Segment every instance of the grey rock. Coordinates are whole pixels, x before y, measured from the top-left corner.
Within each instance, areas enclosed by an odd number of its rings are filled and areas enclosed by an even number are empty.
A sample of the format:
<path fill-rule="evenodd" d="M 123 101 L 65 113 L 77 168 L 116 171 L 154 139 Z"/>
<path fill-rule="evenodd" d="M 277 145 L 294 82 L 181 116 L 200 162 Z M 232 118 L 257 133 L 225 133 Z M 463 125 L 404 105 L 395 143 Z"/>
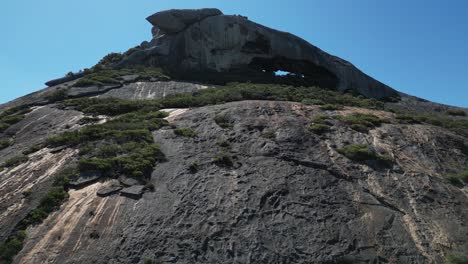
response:
<path fill-rule="evenodd" d="M 119 193 L 122 188 L 124 187 L 116 185 L 118 186 L 107 186 L 103 187 L 96 192 L 97 196 L 101 197 L 105 197 Z"/>
<path fill-rule="evenodd" d="M 216 11 L 201 10 L 170 10 L 158 13 L 148 18 L 152 24 L 172 34 L 161 34 L 157 36 L 157 42 L 153 43 L 155 46 L 146 50 L 147 57 L 141 55 L 141 59 L 129 58 L 120 64 L 141 64 L 148 57 L 159 56 L 158 60 L 160 64 L 188 78 L 197 78 L 204 76 L 206 80 L 218 77 L 222 79 L 237 78 L 246 78 L 249 74 L 253 78 L 272 78 L 274 71 L 281 70 L 299 74 L 310 83 L 315 83 L 324 87 L 335 88 L 341 91 L 355 90 L 368 97 L 379 98 L 389 97 L 397 95 L 396 91 L 363 73 L 349 62 L 329 54 L 323 51 L 304 40 L 289 33 L 278 31 L 253 22 L 241 16 L 223 15 Z M 218 75 L 223 72 L 227 75 Z"/>
<path fill-rule="evenodd" d="M 119 178 L 120 183 L 124 185 L 125 186 L 130 186 L 139 185 L 140 183 L 141 182 L 136 179 L 123 176 L 122 176 L 120 177 Z"/>
<path fill-rule="evenodd" d="M 222 12 L 220 10 L 212 8 L 205 8 L 207 9 L 183 10 L 178 10 L 176 9 L 159 12 L 153 15 L 148 17 L 147 19 L 151 24 L 160 29 L 165 33 L 176 33 L 181 31 L 190 25 L 200 21 L 208 17 L 213 16 L 222 15 Z"/>
<path fill-rule="evenodd" d="M 145 188 L 145 186 L 141 185 L 133 185 L 135 186 L 128 187 L 121 190 L 120 193 L 123 196 L 134 199 L 140 199 L 142 196 L 144 192 Z"/>
<path fill-rule="evenodd" d="M 94 183 L 98 181 L 101 177 L 101 176 L 99 173 L 95 172 L 90 172 L 90 173 L 79 175 L 81 176 L 76 179 L 72 180 L 69 183 L 70 187 L 77 189 L 82 188 L 86 186 Z"/>
<path fill-rule="evenodd" d="M 58 85 L 75 80 L 80 78 L 84 76 L 84 72 L 76 72 L 78 73 L 73 73 L 68 75 L 61 78 L 56 79 L 46 82 L 45 84 L 50 87 L 50 86 L 54 86 Z"/>
<path fill-rule="evenodd" d="M 174 126 L 195 128 L 198 134 L 196 141 L 175 136 L 171 130 L 158 130 L 153 133 L 155 141 L 159 144 L 168 161 L 157 166 L 153 172 L 151 181 L 157 189 L 142 196 L 143 185 L 122 191 L 122 195 L 129 195 L 132 199 L 124 199 L 118 196 L 91 199 L 81 205 L 80 212 L 73 212 L 74 208 L 60 211 L 30 235 L 17 259 L 27 263 L 57 262 L 66 259 L 65 263 L 142 263 L 146 256 L 165 263 L 338 263 L 346 260 L 358 263 L 441 263 L 447 248 L 465 250 L 468 246 L 464 221 L 468 216 L 464 190 L 449 184 L 442 178 L 445 172 L 462 169 L 468 166 L 468 157 L 459 151 L 460 147 L 468 144 L 468 140 L 438 127 L 422 125 L 385 124 L 366 133 L 357 132 L 340 122 L 334 122 L 330 132 L 320 136 L 314 134 L 306 128 L 315 116 L 327 113 L 314 106 L 305 106 L 298 103 L 261 101 L 245 101 L 192 109 L 172 119 Z M 335 149 L 350 143 L 368 144 L 393 156 L 400 169 L 374 169 L 364 164 L 356 163 L 339 154 Z M 68 220 L 74 219 L 76 233 L 60 237 L 60 243 L 42 239 L 54 235 L 52 227 Z M 233 159 L 234 167 L 218 166 L 212 159 L 223 151 Z M 234 126 L 230 129 L 222 129 L 213 120 L 218 113 L 226 114 Z M 200 169 L 194 173 L 188 170 L 189 165 L 196 161 Z M 90 239 L 87 232 L 98 230 L 100 239 Z M 228 140 L 231 146 L 227 149 L 218 145 L 219 140 Z M 267 131 L 276 131 L 275 136 L 267 139 L 262 136 Z M 79 214 L 85 209 L 97 213 L 92 218 L 87 214 Z M 30 255 L 33 249 L 48 253 Z M 376 114 L 392 114 L 372 110 Z"/>

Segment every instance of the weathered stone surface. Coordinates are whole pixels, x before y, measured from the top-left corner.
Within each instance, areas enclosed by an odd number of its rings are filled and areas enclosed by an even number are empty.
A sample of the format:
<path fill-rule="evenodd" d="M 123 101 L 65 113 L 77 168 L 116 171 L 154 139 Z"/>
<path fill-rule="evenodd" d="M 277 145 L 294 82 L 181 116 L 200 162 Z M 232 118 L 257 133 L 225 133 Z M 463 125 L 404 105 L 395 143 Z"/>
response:
<path fill-rule="evenodd" d="M 145 186 L 141 185 L 135 185 L 130 187 L 122 189 L 120 192 L 121 195 L 127 197 L 134 199 L 140 199 L 144 192 L 145 188 Z"/>
<path fill-rule="evenodd" d="M 70 187 L 78 189 L 94 183 L 98 181 L 101 177 L 100 173 L 96 172 L 92 172 L 84 174 L 83 174 L 78 177 L 77 179 L 71 180 L 69 184 L 71 186 Z"/>
<path fill-rule="evenodd" d="M 119 196 L 111 196 L 104 199 L 98 198 L 92 184 L 77 195 L 72 194 L 69 202 L 65 203 L 60 211 L 30 232 L 24 248 L 17 258 L 17 262 L 34 263 L 61 262 L 68 263 L 143 263 L 145 257 L 165 263 L 337 263 L 347 260 L 353 263 L 441 263 L 444 254 L 452 249 L 467 250 L 467 245 L 465 220 L 468 216 L 466 201 L 466 190 L 449 184 L 442 178 L 447 171 L 468 167 L 468 157 L 459 150 L 468 140 L 438 127 L 422 125 L 385 124 L 366 133 L 357 132 L 335 120 L 330 132 L 319 136 L 306 129 L 313 118 L 324 113 L 339 115 L 360 112 L 372 113 L 390 120 L 395 116 L 391 113 L 352 108 L 334 112 L 325 112 L 316 107 L 287 102 L 245 101 L 189 110 L 171 119 L 172 124 L 197 130 L 198 138 L 191 140 L 175 136 L 170 129 L 155 131 L 154 138 L 169 161 L 156 166 L 152 179 L 156 192 L 148 192 L 138 201 Z M 394 157 L 398 168 L 376 169 L 352 161 L 339 154 L 335 149 L 351 143 L 367 144 Z M 213 162 L 214 156 L 224 152 L 232 158 L 233 166 L 219 166 Z M 212 119 L 221 112 L 233 125 L 232 129 L 222 129 Z M 53 235 L 59 229 L 67 230 L 67 222 L 73 223 L 73 231 L 62 235 L 59 240 Z M 195 173 L 189 171 L 188 167 L 196 160 L 200 169 Z M 261 135 L 270 130 L 275 132 L 273 138 L 266 138 Z M 230 143 L 229 149 L 217 145 L 224 139 Z M 99 232 L 99 239 L 89 238 L 94 230 Z"/>
<path fill-rule="evenodd" d="M 194 19 L 200 16 L 193 10 L 170 10 L 154 14 L 148 19 L 153 25 L 175 34 L 157 35 L 157 41 L 152 48 L 147 49 L 147 56 L 159 56 L 158 61 L 163 65 L 182 75 L 188 75 L 192 78 L 204 76 L 208 79 L 213 78 L 220 73 L 230 73 L 232 77 L 246 78 L 246 73 L 259 78 L 263 75 L 265 78 L 279 70 L 290 72 L 303 76 L 308 82 L 331 88 L 336 88 L 341 91 L 355 90 L 368 97 L 381 98 L 396 95 L 396 91 L 368 76 L 348 62 L 325 52 L 298 37 L 288 33 L 275 30 L 255 23 L 241 16 L 221 15 L 209 16 L 202 20 Z M 145 55 L 138 58 L 130 58 L 120 64 L 138 64 L 145 60 Z M 206 12 L 200 9 L 200 13 Z"/>
<path fill-rule="evenodd" d="M 123 176 L 122 176 L 120 177 L 119 178 L 120 183 L 121 183 L 125 186 L 130 186 L 139 185 L 140 183 L 141 182 L 136 179 Z"/>
<path fill-rule="evenodd" d="M 126 84 L 122 87 L 118 89 L 113 89 L 101 94 L 96 97 L 101 98 L 116 98 L 137 100 L 140 99 L 155 99 L 162 98 L 166 96 L 181 93 L 189 93 L 194 92 L 198 90 L 208 88 L 207 85 L 198 84 L 183 82 L 167 81 L 169 82 L 138 82 Z"/>
<path fill-rule="evenodd" d="M 101 197 L 106 197 L 115 194 L 119 193 L 123 188 L 118 180 L 112 180 L 103 184 L 103 186 L 98 190 L 96 194 Z"/>
<path fill-rule="evenodd" d="M 170 10 L 159 12 L 147 18 L 150 23 L 160 29 L 165 33 L 176 33 L 181 31 L 190 25 L 200 21 L 208 17 L 213 16 L 222 15 L 222 12 L 220 10 L 212 8 L 205 8 L 207 9 L 185 10 Z"/>

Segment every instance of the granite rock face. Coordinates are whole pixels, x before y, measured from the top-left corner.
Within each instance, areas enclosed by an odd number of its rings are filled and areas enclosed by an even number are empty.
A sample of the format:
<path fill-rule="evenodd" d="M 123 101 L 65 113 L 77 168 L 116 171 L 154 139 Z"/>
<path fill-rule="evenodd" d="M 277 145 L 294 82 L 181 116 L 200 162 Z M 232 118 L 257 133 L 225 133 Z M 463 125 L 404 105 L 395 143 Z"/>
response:
<path fill-rule="evenodd" d="M 147 18 L 150 23 L 156 26 L 161 30 L 166 33 L 177 33 L 183 30 L 188 26 L 204 19 L 211 16 L 222 15 L 222 11 L 215 9 L 205 8 L 207 9 L 189 10 L 169 10 L 157 13 Z"/>
<path fill-rule="evenodd" d="M 151 57 L 155 57 L 160 64 L 184 76 L 191 78 L 203 76 L 207 79 L 213 79 L 215 75 L 219 78 L 234 79 L 249 76 L 253 78 L 268 78 L 274 75 L 274 72 L 280 70 L 292 73 L 308 82 L 330 88 L 336 88 L 341 91 L 355 90 L 366 96 L 376 98 L 390 97 L 397 94 L 394 90 L 368 76 L 348 62 L 323 51 L 297 36 L 288 33 L 275 30 L 253 22 L 242 16 L 224 15 L 217 9 L 202 9 L 200 10 L 172 10 L 160 12 L 149 17 L 148 21 L 154 25 L 152 46 L 145 51 L 146 55 L 138 54 L 123 61 L 120 65 L 139 64 Z"/>
<path fill-rule="evenodd" d="M 191 139 L 174 135 L 171 128 L 154 132 L 154 139 L 161 147 L 168 161 L 157 166 L 151 180 L 155 187 L 155 191 L 142 193 L 143 187 L 137 186 L 128 193 L 130 197 L 115 195 L 102 198 L 95 194 L 104 186 L 101 182 L 70 192 L 70 199 L 41 225 L 31 229 L 23 250 L 16 258 L 17 263 L 145 263 L 146 259 L 169 263 L 441 263 L 447 249 L 467 250 L 468 244 L 466 237 L 468 230 L 464 222 L 468 215 L 466 203 L 466 190 L 446 183 L 441 176 L 455 165 L 461 168 L 468 166 L 468 157 L 461 152 L 460 146 L 468 145 L 468 140 L 437 127 L 418 125 L 386 124 L 367 133 L 357 132 L 337 121 L 333 121 L 332 130 L 325 135 L 319 136 L 306 129 L 316 115 L 345 115 L 358 112 L 371 113 L 390 120 L 394 117 L 392 113 L 352 108 L 332 112 L 320 110 L 318 106 L 307 106 L 297 103 L 261 101 L 244 101 L 188 110 L 181 114 L 169 117 L 171 123 L 178 127 L 187 127 L 197 131 L 198 137 Z M 368 144 L 377 150 L 395 157 L 394 166 L 387 168 L 374 168 L 350 160 L 337 152 L 338 148 L 351 143 Z M 222 113 L 233 126 L 224 130 L 215 123 L 214 117 Z M 225 166 L 215 162 L 215 157 L 221 154 L 228 155 L 232 160 L 232 165 Z M 189 167 L 194 161 L 200 165 L 197 172 L 190 171 Z"/>

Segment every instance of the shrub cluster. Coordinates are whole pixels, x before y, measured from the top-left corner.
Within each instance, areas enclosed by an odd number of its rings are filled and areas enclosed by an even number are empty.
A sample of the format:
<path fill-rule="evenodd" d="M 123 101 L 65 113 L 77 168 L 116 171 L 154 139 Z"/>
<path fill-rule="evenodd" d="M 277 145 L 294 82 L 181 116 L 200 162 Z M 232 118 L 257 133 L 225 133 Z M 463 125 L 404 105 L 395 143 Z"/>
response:
<path fill-rule="evenodd" d="M 232 167 L 234 164 L 232 158 L 229 154 L 223 152 L 218 154 L 213 158 L 213 162 L 217 165 L 223 167 Z"/>
<path fill-rule="evenodd" d="M 452 116 L 467 116 L 466 112 L 462 110 L 449 110 L 445 113 Z"/>
<path fill-rule="evenodd" d="M 24 155 L 18 155 L 16 156 L 15 156 L 6 160 L 1 166 L 0 164 L 0 170 L 4 168 L 10 168 L 15 167 L 23 163 L 28 161 L 28 157 Z"/>
<path fill-rule="evenodd" d="M 0 150 L 2 150 L 12 145 L 13 141 L 9 139 L 0 139 Z"/>
<path fill-rule="evenodd" d="M 330 117 L 326 115 L 318 115 L 313 118 L 311 123 L 308 128 L 313 132 L 320 135 L 329 131 L 332 124 L 328 119 L 330 119 Z"/>
<path fill-rule="evenodd" d="M 77 171 L 73 167 L 69 167 L 58 173 L 55 178 L 53 184 L 46 194 L 41 200 L 37 208 L 32 211 L 23 219 L 20 222 L 16 228 L 14 235 L 10 236 L 5 242 L 0 245 L 0 263 L 11 263 L 14 257 L 23 247 L 23 242 L 26 237 L 26 230 L 28 226 L 41 223 L 51 213 L 59 208 L 60 206 L 68 197 L 67 187 L 69 178 L 76 177 Z M 29 190 L 24 193 L 26 194 L 32 192 Z"/>
<path fill-rule="evenodd" d="M 357 131 L 363 132 L 367 132 L 368 130 L 381 125 L 384 121 L 382 120 L 378 117 L 374 115 L 370 114 L 364 114 L 356 113 L 358 114 L 353 114 L 341 117 L 340 116 L 340 120 L 341 120 L 347 124 L 353 129 Z"/>
<path fill-rule="evenodd" d="M 197 136 L 197 132 L 194 130 L 190 128 L 178 128 L 174 130 L 174 132 L 176 135 L 186 137 L 193 138 Z"/>
<path fill-rule="evenodd" d="M 382 162 L 387 163 L 391 162 L 391 158 L 387 156 L 380 155 L 378 154 L 374 151 L 367 145 L 363 144 L 351 144 L 339 149 L 338 150 L 339 153 L 352 160 L 360 162 L 371 161 L 378 161 Z"/>
<path fill-rule="evenodd" d="M 136 80 L 139 81 L 148 81 L 154 79 L 165 81 L 170 80 L 170 77 L 163 73 L 162 69 L 158 68 L 144 67 L 113 69 L 100 67 L 96 67 L 92 69 L 94 70 L 89 70 L 85 76 L 75 83 L 75 87 L 101 86 L 110 85 L 115 85 L 124 82 L 123 76 L 133 75 L 137 75 Z"/>
<path fill-rule="evenodd" d="M 61 103 L 58 107 L 65 108 L 72 108 L 87 114 L 96 115 L 106 115 L 111 116 L 120 115 L 133 112 L 140 111 L 146 113 L 159 110 L 160 106 L 156 101 L 152 100 L 142 100 L 136 101 L 113 98 L 97 99 L 99 98 L 79 98 L 77 99 L 67 100 Z"/>
<path fill-rule="evenodd" d="M 406 124 L 428 124 L 445 128 L 449 130 L 465 137 L 468 137 L 468 119 L 453 118 L 434 115 L 432 114 L 424 114 L 404 113 L 400 113 L 396 115 L 396 119 L 401 123 Z"/>
<path fill-rule="evenodd" d="M 233 126 L 231 122 L 229 120 L 225 114 L 217 114 L 214 119 L 215 123 L 219 126 L 224 129 L 231 129 Z"/>
<path fill-rule="evenodd" d="M 15 124 L 19 122 L 25 118 L 25 114 L 29 112 L 30 112 L 30 110 L 29 106 L 25 105 L 25 106 L 16 107 L 6 110 L 2 113 L 0 115 L 0 133 L 1 133 L 8 129 L 10 126 Z"/>
<path fill-rule="evenodd" d="M 65 146 L 80 146 L 79 170 L 83 172 L 96 171 L 106 177 L 117 177 L 122 174 L 137 178 L 148 178 L 157 161 L 164 161 L 164 156 L 158 145 L 154 144 L 151 132 L 169 124 L 163 118 L 167 117 L 167 113 L 156 111 L 159 107 L 152 101 L 134 101 L 115 99 L 77 99 L 63 102 L 66 105 L 71 106 L 86 113 L 114 115 L 119 115 L 104 124 L 89 125 L 77 131 L 67 132 L 51 137 L 46 141 L 46 145 L 52 147 Z"/>
<path fill-rule="evenodd" d="M 346 106 L 353 106 L 374 109 L 383 109 L 384 102 L 373 99 L 368 99 L 354 96 L 350 94 L 345 94 L 335 91 L 323 89 L 316 87 L 301 87 L 273 84 L 234 83 L 223 86 L 200 90 L 190 94 L 180 94 L 169 96 L 161 100 L 161 105 L 165 108 L 184 108 L 218 104 L 227 102 L 247 100 L 266 100 L 304 102 L 320 102 L 320 104 L 328 104 Z"/>
<path fill-rule="evenodd" d="M 443 263 L 444 264 L 468 264 L 468 255 L 461 253 L 457 252 L 453 252 L 449 254 L 448 254 L 446 258 Z"/>
<path fill-rule="evenodd" d="M 457 173 L 448 175 L 447 180 L 451 183 L 455 185 L 463 185 L 464 183 L 468 183 L 468 168 L 464 170 Z"/>

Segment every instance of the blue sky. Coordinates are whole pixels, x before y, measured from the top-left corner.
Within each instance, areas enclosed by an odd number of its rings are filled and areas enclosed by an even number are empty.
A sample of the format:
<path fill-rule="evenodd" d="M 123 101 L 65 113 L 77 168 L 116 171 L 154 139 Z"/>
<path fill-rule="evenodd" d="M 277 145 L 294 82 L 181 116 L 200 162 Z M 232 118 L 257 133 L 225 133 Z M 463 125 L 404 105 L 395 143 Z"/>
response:
<path fill-rule="evenodd" d="M 176 8 L 218 7 L 226 14 L 242 14 L 259 23 L 298 35 L 324 50 L 349 61 L 368 74 L 400 91 L 442 103 L 468 107 L 468 1 L 460 0 L 437 1 L 433 0 L 397 0 L 387 1 L 365 0 L 248 0 L 226 1 L 214 0 L 85 0 L 75 1 L 53 0 L 16 0 L 0 2 L 0 30 L 2 37 L 0 43 L 0 104 L 10 100 L 45 87 L 44 82 L 73 71 L 92 66 L 105 55 L 111 52 L 121 52 L 151 38 L 150 25 L 144 18 L 160 10 Z"/>

